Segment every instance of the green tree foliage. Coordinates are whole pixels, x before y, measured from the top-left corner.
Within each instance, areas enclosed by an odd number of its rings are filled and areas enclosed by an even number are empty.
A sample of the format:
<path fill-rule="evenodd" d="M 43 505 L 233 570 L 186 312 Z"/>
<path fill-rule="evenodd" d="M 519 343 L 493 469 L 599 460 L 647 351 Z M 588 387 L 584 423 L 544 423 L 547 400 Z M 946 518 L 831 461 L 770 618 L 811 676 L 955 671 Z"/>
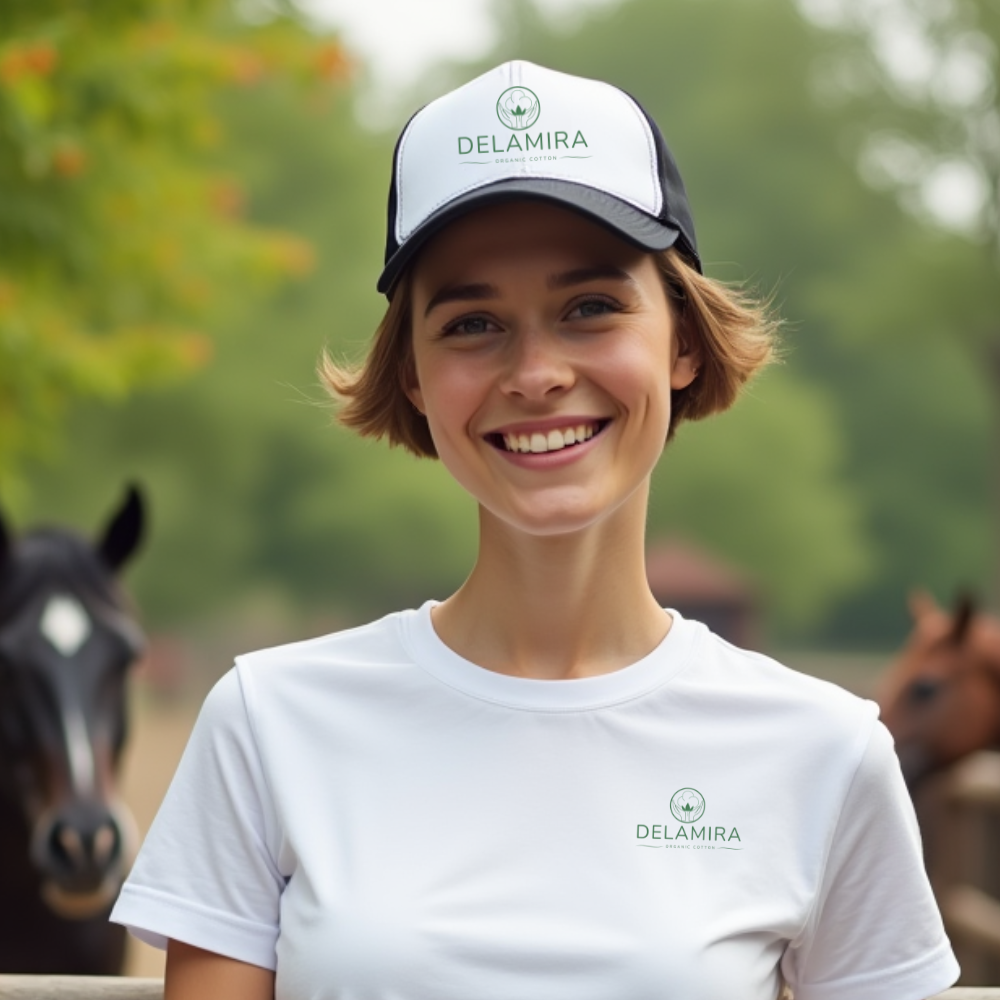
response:
<path fill-rule="evenodd" d="M 315 40 L 286 20 L 253 30 L 236 22 L 223 0 L 122 0 L 81 4 L 60 0 L 9 0 L 0 6 L 0 483 L 10 491 L 25 458 L 51 444 L 69 403 L 79 398 L 120 399 L 135 390 L 193 371 L 207 360 L 212 349 L 206 333 L 229 306 L 310 268 L 311 248 L 297 236 L 244 219 L 240 181 L 223 167 L 224 136 L 212 103 L 220 90 L 251 90 L 272 74 L 292 79 L 313 92 L 345 74 L 346 62 L 337 46 Z"/>
<path fill-rule="evenodd" d="M 909 364 L 914 346 L 945 364 L 945 371 L 976 370 L 979 384 L 974 402 L 961 393 L 953 381 L 925 378 L 921 397 L 934 419 L 968 427 L 974 409 L 980 430 L 993 418 L 988 444 L 980 431 L 971 442 L 955 433 L 950 456 L 939 452 L 934 461 L 950 483 L 963 485 L 966 495 L 945 498 L 938 483 L 912 504 L 900 505 L 895 525 L 883 518 L 885 530 L 899 535 L 899 521 L 915 521 L 912 507 L 938 503 L 939 524 L 922 534 L 922 548 L 935 552 L 939 565 L 964 565 L 964 584 L 977 584 L 1000 600 L 1000 296 L 1000 4 L 993 0 L 938 3 L 927 0 L 890 0 L 876 5 L 852 0 L 803 0 L 803 7 L 824 32 L 825 51 L 814 79 L 825 104 L 854 121 L 845 145 L 868 183 L 923 226 L 923 240 L 888 259 L 859 254 L 852 279 L 860 301 L 878 303 L 878 287 L 905 288 L 906 294 L 894 303 L 895 323 L 882 305 L 864 317 L 855 302 L 855 334 L 883 340 L 878 365 L 884 372 L 889 352 L 906 352 Z M 927 460 L 926 437 L 919 443 L 900 442 L 910 461 Z M 919 579 L 912 557 L 912 551 L 901 546 L 897 559 Z M 992 509 L 992 523 L 984 523 L 982 512 L 986 495 Z M 959 347 L 968 353 L 960 362 L 953 357 Z M 944 551 L 939 543 L 947 537 L 951 543 Z"/>
<path fill-rule="evenodd" d="M 903 208 L 931 223 L 956 228 L 984 244 L 1000 264 L 1000 4 L 993 0 L 939 3 L 928 0 L 889 0 L 876 4 L 855 0 L 801 0 L 804 11 L 828 32 L 828 49 L 817 78 L 827 102 L 849 106 L 860 116 L 856 139 L 861 167 L 869 182 L 897 194 Z"/>
<path fill-rule="evenodd" d="M 682 432 L 659 465 L 651 507 L 651 522 L 654 532 L 689 535 L 739 565 L 756 585 L 772 626 L 786 634 L 802 634 L 826 613 L 832 596 L 850 592 L 871 571 L 872 562 L 864 542 L 863 509 L 854 490 L 843 481 L 845 443 L 833 415 L 834 410 L 825 393 L 783 368 L 768 372 L 735 409 Z"/>

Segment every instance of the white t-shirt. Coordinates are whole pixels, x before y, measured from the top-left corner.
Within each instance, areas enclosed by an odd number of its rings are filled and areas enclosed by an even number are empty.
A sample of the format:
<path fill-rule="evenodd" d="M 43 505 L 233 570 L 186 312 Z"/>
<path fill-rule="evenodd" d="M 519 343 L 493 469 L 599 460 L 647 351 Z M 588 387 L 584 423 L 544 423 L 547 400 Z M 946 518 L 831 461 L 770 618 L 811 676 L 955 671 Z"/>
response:
<path fill-rule="evenodd" d="M 921 1000 L 951 985 L 959 972 L 924 875 L 918 831 L 887 732 L 873 704 L 730 645 L 677 613 L 667 638 L 650 655 L 623 670 L 587 679 L 544 681 L 500 675 L 463 660 L 436 637 L 428 604 L 350 631 L 241 657 L 208 697 L 173 783 L 112 916 L 153 945 L 173 938 L 276 971 L 276 1000 L 775 1000 L 782 972 L 800 1000 Z"/>

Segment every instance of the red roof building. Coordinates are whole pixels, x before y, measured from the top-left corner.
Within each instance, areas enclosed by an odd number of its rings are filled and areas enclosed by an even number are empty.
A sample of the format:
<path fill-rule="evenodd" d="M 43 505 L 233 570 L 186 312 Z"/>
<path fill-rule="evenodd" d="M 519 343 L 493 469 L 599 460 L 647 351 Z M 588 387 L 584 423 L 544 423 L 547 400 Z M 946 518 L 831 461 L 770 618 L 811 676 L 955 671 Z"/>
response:
<path fill-rule="evenodd" d="M 677 609 L 684 617 L 703 621 L 708 627 L 734 645 L 753 648 L 757 643 L 757 620 L 752 587 L 739 572 L 695 545 L 677 540 L 667 540 L 652 544 L 647 553 L 647 576 L 651 590 L 661 606 Z"/>

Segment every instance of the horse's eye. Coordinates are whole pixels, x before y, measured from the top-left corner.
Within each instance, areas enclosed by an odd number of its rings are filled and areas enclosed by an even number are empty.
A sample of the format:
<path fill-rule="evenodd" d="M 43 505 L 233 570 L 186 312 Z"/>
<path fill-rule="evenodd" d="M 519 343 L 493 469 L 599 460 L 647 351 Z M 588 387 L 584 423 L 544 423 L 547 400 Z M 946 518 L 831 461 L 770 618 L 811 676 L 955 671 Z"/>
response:
<path fill-rule="evenodd" d="M 911 702 L 917 704 L 924 704 L 932 700 L 940 691 L 943 686 L 942 682 L 935 679 L 922 678 L 916 680 L 911 683 L 908 689 L 908 697 Z"/>

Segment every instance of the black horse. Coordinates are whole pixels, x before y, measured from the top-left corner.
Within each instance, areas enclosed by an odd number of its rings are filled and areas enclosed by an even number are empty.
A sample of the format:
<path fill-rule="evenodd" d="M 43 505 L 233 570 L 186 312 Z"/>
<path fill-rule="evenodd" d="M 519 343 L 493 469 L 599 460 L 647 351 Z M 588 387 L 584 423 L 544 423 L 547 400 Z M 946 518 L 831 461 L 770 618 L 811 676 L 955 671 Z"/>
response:
<path fill-rule="evenodd" d="M 125 684 L 127 669 L 143 649 L 144 637 L 130 615 L 114 577 L 141 541 L 144 505 L 133 486 L 96 545 L 64 529 L 38 529 L 12 539 L 0 517 L 0 972 L 107 975 L 121 972 L 125 941 L 123 929 L 108 923 L 109 911 L 130 863 L 135 840 L 133 820 L 116 795 L 115 778 L 126 730 Z"/>

